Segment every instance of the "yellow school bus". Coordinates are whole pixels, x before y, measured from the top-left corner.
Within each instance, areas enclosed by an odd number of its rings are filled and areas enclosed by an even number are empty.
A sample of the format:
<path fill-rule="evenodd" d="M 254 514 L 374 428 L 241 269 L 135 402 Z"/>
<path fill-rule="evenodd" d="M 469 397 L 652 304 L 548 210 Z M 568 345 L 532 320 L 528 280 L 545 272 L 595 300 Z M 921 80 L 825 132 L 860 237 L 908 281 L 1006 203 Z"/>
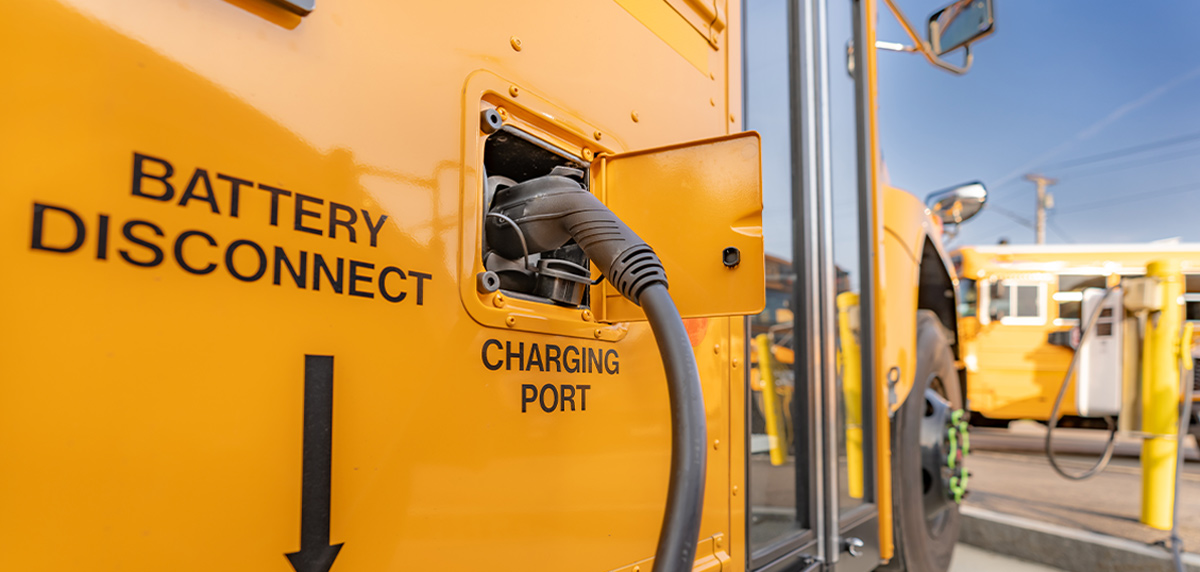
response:
<path fill-rule="evenodd" d="M 951 189 L 931 206 L 882 182 L 876 118 L 876 1 L 784 3 L 676 0 L 398 2 L 387 0 L 27 0 L 9 5 L 0 32 L 5 88 L 0 96 L 0 255 L 9 267 L 0 289 L 0 537 L 7 570 L 338 572 L 423 570 L 620 571 L 870 570 L 885 564 L 911 570 L 945 571 L 958 533 L 958 505 L 964 485 L 961 411 L 953 275 L 941 244 L 941 224 L 962 222 L 983 202 L 978 190 Z M 796 317 L 788 337 L 765 340 L 792 350 L 787 449 L 760 447 L 761 391 L 750 388 L 752 318 L 768 301 Z M 888 1 L 919 53 L 946 70 L 966 71 L 941 59 L 992 32 L 991 1 L 959 0 L 931 16 L 924 36 Z M 845 84 L 846 54 L 830 52 L 830 10 L 848 11 L 854 80 Z M 782 118 L 753 99 L 772 87 L 785 91 Z M 832 104 L 852 105 L 859 114 L 849 127 L 830 123 Z M 857 161 L 835 162 L 829 136 L 835 129 Z M 767 277 L 765 250 L 796 244 L 780 256 Z M 857 165 L 852 177 L 831 182 L 834 165 Z M 832 75 L 853 93 L 831 98 Z"/>
<path fill-rule="evenodd" d="M 1006 245 L 961 247 L 951 254 L 959 275 L 960 331 L 970 410 L 987 418 L 999 420 L 1024 419 L 1047 420 L 1073 354 L 1071 348 L 1050 342 L 1050 334 L 1079 326 L 1083 289 L 1116 286 L 1122 278 L 1145 276 L 1147 263 L 1164 259 L 1178 263 L 1185 275 L 1186 318 L 1190 321 L 1200 320 L 1200 245 L 1167 241 L 1132 244 L 1060 245 Z M 1072 387 L 1062 406 L 1064 415 L 1076 415 Z"/>

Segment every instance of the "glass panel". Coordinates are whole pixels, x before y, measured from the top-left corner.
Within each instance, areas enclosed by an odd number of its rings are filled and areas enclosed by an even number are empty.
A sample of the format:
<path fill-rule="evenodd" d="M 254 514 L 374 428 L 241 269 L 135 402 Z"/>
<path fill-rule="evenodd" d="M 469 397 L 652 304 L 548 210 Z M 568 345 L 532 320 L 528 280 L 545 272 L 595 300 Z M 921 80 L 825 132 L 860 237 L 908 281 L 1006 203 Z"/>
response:
<path fill-rule="evenodd" d="M 975 317 L 976 315 L 978 300 L 978 294 L 976 288 L 976 281 L 971 279 L 961 279 L 959 282 L 959 305 L 958 310 L 960 317 Z"/>
<path fill-rule="evenodd" d="M 1063 302 L 1059 304 L 1059 319 L 1068 320 L 1076 320 L 1080 319 L 1081 306 L 1081 302 Z"/>
<path fill-rule="evenodd" d="M 847 46 L 852 38 L 852 4 L 848 2 L 829 4 L 828 53 L 831 150 L 831 193 L 833 258 L 836 269 L 836 289 L 838 318 L 837 339 L 837 378 L 833 381 L 837 404 L 836 411 L 826 413 L 835 417 L 837 432 L 838 511 L 843 513 L 867 502 L 872 496 L 865 471 L 867 450 L 863 437 L 864 386 L 862 362 L 861 341 L 868 334 L 860 329 L 859 305 L 862 282 L 861 260 L 859 254 L 861 232 L 858 193 L 857 133 L 854 82 L 847 72 Z M 886 181 L 884 173 L 877 173 L 881 183 Z"/>
<path fill-rule="evenodd" d="M 1081 291 L 1086 288 L 1105 288 L 1107 284 L 1105 276 L 1097 275 L 1060 275 L 1058 278 L 1058 292 L 1077 291 Z"/>
<path fill-rule="evenodd" d="M 989 316 L 991 320 L 998 320 L 1011 315 L 1010 311 L 1009 290 L 1008 286 L 1001 282 L 991 284 L 989 307 Z"/>
<path fill-rule="evenodd" d="M 1016 296 L 1017 300 L 1016 309 L 1016 317 L 1026 317 L 1035 318 L 1040 316 L 1039 286 L 1035 285 L 1020 285 L 1016 287 Z"/>
<path fill-rule="evenodd" d="M 797 480 L 807 478 L 808 463 L 796 463 L 794 422 L 805 417 L 795 411 L 792 332 L 795 274 L 793 267 L 792 170 L 791 158 L 787 24 L 788 12 L 786 0 L 749 0 L 744 7 L 746 19 L 746 128 L 759 131 L 762 138 L 763 184 L 763 220 L 766 257 L 766 309 L 750 319 L 750 335 L 754 337 L 749 398 L 750 456 L 749 461 L 750 547 L 752 553 L 788 538 L 807 525 L 806 497 L 797 494 Z"/>

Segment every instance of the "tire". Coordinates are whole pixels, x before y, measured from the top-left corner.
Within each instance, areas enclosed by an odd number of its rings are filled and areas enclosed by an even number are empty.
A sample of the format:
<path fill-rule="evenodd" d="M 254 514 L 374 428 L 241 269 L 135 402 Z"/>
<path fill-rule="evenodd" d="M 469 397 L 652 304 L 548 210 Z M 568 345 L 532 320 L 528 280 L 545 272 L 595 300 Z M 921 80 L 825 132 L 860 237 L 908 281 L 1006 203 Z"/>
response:
<path fill-rule="evenodd" d="M 933 312 L 921 309 L 917 317 L 917 364 L 913 389 L 897 413 L 893 425 L 893 503 L 897 542 L 896 560 L 900 568 L 909 572 L 944 572 L 948 570 L 953 550 L 959 536 L 960 522 L 958 504 L 951 499 L 943 479 L 948 478 L 949 468 L 944 468 L 948 447 L 945 429 L 936 426 L 948 412 L 963 409 L 962 390 L 947 332 Z"/>

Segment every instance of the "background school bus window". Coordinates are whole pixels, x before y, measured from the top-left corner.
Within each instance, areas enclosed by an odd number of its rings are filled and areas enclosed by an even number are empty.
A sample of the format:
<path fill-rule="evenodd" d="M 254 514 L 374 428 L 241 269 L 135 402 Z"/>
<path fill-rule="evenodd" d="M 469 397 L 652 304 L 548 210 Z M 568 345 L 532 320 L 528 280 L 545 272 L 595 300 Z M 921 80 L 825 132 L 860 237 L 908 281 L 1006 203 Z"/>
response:
<path fill-rule="evenodd" d="M 1046 322 L 1045 301 L 1046 284 L 1042 283 L 1002 280 L 993 284 L 990 292 L 989 315 L 990 319 L 1009 325 L 1042 325 Z"/>

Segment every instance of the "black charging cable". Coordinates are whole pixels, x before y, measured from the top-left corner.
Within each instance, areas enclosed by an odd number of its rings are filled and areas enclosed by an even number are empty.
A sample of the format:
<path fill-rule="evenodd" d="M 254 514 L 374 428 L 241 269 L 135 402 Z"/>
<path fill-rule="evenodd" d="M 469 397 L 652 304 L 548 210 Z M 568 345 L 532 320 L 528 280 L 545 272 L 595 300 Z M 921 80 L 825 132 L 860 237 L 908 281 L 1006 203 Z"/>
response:
<path fill-rule="evenodd" d="M 1053 434 L 1059 420 L 1062 402 L 1067 389 L 1075 374 L 1081 347 L 1093 330 L 1106 301 L 1116 289 L 1109 287 L 1090 314 L 1081 331 L 1081 336 L 1055 400 L 1048 423 L 1045 441 L 1045 451 L 1052 469 L 1062 477 L 1072 480 L 1085 480 L 1102 472 L 1110 462 L 1114 452 L 1117 425 L 1112 416 L 1104 416 L 1109 430 L 1109 435 L 1103 454 L 1095 464 L 1083 472 L 1074 474 L 1066 472 L 1059 464 L 1052 446 Z"/>
<path fill-rule="evenodd" d="M 702 514 L 706 470 L 707 432 L 703 395 L 693 349 L 679 313 L 669 293 L 665 271 L 653 249 L 582 185 L 583 171 L 557 166 L 550 174 L 497 190 L 484 223 L 488 246 L 507 259 L 558 249 L 573 239 L 598 269 L 625 297 L 643 307 L 661 355 L 667 379 L 671 424 L 671 456 L 667 500 L 652 572 L 688 572 L 693 568 Z"/>

